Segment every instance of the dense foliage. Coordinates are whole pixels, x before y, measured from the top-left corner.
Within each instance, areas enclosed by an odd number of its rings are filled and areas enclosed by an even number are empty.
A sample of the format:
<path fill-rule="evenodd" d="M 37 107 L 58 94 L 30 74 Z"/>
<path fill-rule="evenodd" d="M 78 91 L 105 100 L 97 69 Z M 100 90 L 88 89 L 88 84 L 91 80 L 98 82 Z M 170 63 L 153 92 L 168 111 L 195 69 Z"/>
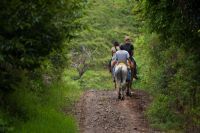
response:
<path fill-rule="evenodd" d="M 191 1 L 183 0 L 172 1 L 168 0 L 162 0 L 158 1 L 154 0 L 146 0 L 142 1 L 139 1 L 135 7 L 135 13 L 140 15 L 147 25 L 145 25 L 146 30 L 146 34 L 138 39 L 138 44 L 140 44 L 141 56 L 147 60 L 140 58 L 141 64 L 146 66 L 141 66 L 141 70 L 143 77 L 142 81 L 146 84 L 145 87 L 151 90 L 156 97 L 154 102 L 148 112 L 148 115 L 154 125 L 164 128 L 177 128 L 184 129 L 188 132 L 196 132 L 199 130 L 200 98 L 199 86 L 200 76 L 199 46 L 200 38 L 200 8 L 198 2 L 194 0 Z"/>
<path fill-rule="evenodd" d="M 134 83 L 134 88 L 139 87 L 148 90 L 153 95 L 154 99 L 146 114 L 153 126 L 160 129 L 193 132 L 197 132 L 200 128 L 200 90 L 199 86 L 200 76 L 199 46 L 200 38 L 200 8 L 197 0 L 177 0 L 175 1 L 165 0 L 59 0 L 1 0 L 0 3 L 0 98 L 0 132 L 46 132 L 50 133 L 59 132 L 76 132 L 77 128 L 73 117 L 64 114 L 63 110 L 72 104 L 74 99 L 78 98 L 84 89 L 108 89 L 112 88 L 112 78 L 105 69 L 111 57 L 111 51 L 112 41 L 116 40 L 123 44 L 125 34 L 129 35 L 133 41 L 135 48 L 135 56 L 138 66 L 140 80 Z M 63 70 L 67 67 L 68 70 Z"/>
<path fill-rule="evenodd" d="M 88 57 L 85 57 L 89 63 L 89 66 L 102 67 L 107 65 L 109 60 L 111 57 L 111 52 L 110 50 L 112 46 L 112 42 L 115 41 L 119 41 L 120 44 L 125 42 L 124 41 L 124 36 L 126 35 L 130 35 L 134 41 L 134 37 L 138 36 L 140 22 L 135 21 L 135 20 L 131 11 L 133 6 L 131 5 L 129 1 L 115 0 L 105 0 L 101 1 L 93 0 L 89 0 L 87 4 L 87 8 L 84 12 L 84 16 L 81 20 L 81 23 L 85 25 L 85 29 L 81 32 L 78 32 L 77 35 L 78 37 L 74 39 L 73 43 L 72 44 L 71 42 L 73 54 L 75 51 L 80 56 L 74 56 L 77 57 L 73 60 L 75 60 L 78 58 L 83 58 L 82 55 L 87 55 L 84 53 L 89 53 Z"/>
<path fill-rule="evenodd" d="M 59 75 L 58 70 L 60 70 L 66 61 L 65 59 L 64 61 L 66 49 L 65 42 L 69 40 L 74 36 L 74 32 L 80 28 L 80 24 L 78 20 L 81 17 L 82 13 L 80 12 L 85 2 L 81 0 L 34 0 L 36 1 L 28 0 L 1 0 L 0 3 L 0 55 L 0 126 L 0 132 L 5 132 L 8 130 L 14 130 L 12 126 L 13 119 L 21 119 L 25 121 L 33 117 L 32 114 L 36 115 L 39 108 L 36 103 L 41 103 L 41 97 L 44 97 L 47 90 L 50 91 L 52 87 L 48 88 L 47 86 L 52 79 Z M 12 116 L 10 120 L 5 116 Z M 62 115 L 58 114 L 58 117 L 62 117 Z"/>
<path fill-rule="evenodd" d="M 75 1 L 68 2 L 62 1 L 44 1 L 46 0 L 38 1 L 31 1 L 11 0 L 13 1 L 2 0 L 0 4 L 1 13 L 0 14 L 1 20 L 0 24 L 1 30 L 0 35 L 1 47 L 1 53 L 0 57 L 1 65 L 1 79 L 7 79 L 5 80 L 1 80 L 1 91 L 9 91 L 12 87 L 8 86 L 7 82 L 12 82 L 16 75 L 12 73 L 18 70 L 32 70 L 40 66 L 45 57 L 49 55 L 53 51 L 61 51 L 63 47 L 63 39 L 69 38 L 72 36 L 73 30 L 77 29 L 76 19 L 80 16 L 76 11 L 80 5 L 75 3 Z M 9 83 L 11 85 L 13 83 Z"/>

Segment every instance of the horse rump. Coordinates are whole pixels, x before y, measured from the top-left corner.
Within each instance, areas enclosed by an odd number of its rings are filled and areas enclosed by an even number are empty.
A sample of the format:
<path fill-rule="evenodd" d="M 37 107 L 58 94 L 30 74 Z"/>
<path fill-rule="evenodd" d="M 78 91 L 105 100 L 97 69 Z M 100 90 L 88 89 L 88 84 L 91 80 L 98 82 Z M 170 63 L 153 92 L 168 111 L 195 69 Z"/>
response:
<path fill-rule="evenodd" d="M 125 95 L 126 83 L 128 70 L 126 64 L 121 63 L 119 64 L 115 67 L 115 76 L 116 86 L 118 90 L 118 98 L 122 100 L 124 99 Z"/>

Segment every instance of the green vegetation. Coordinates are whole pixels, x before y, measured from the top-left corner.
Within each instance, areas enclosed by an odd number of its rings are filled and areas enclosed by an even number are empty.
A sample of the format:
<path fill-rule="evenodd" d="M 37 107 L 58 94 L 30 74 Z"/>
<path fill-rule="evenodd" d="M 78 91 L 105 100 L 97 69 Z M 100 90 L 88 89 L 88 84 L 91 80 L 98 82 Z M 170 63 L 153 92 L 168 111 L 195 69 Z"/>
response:
<path fill-rule="evenodd" d="M 135 21 L 132 13 L 131 12 L 133 6 L 127 1 L 118 0 L 112 1 L 114 0 L 104 0 L 100 1 L 94 0 L 89 0 L 87 4 L 89 4 L 88 5 L 85 11 L 84 9 L 84 15 L 82 19 L 80 20 L 82 24 L 85 24 L 85 29 L 80 32 L 77 33 L 77 38 L 71 41 L 74 43 L 71 43 L 73 52 L 77 52 L 81 55 L 86 52 L 91 54 L 92 58 L 89 56 L 86 60 L 90 62 L 90 66 L 97 67 L 97 68 L 104 67 L 108 64 L 108 62 L 111 57 L 111 53 L 112 41 L 115 40 L 119 41 L 120 43 L 124 43 L 124 37 L 125 35 L 129 35 L 133 38 L 138 35 L 139 31 L 138 26 L 141 25 L 139 22 Z M 78 59 L 76 57 L 74 60 Z"/>
<path fill-rule="evenodd" d="M 66 110 L 70 110 L 73 103 L 78 99 L 82 92 L 79 86 L 74 81 L 69 78 L 71 77 L 66 77 L 61 80 L 54 83 L 48 87 L 42 87 L 41 89 L 41 84 L 36 85 L 36 83 L 33 84 L 35 88 L 30 89 L 21 87 L 20 90 L 18 90 L 9 95 L 7 99 L 10 105 L 12 105 L 12 110 L 2 115 L 1 119 L 3 123 L 1 123 L 2 128 L 1 129 L 2 132 L 10 131 L 27 133 L 28 132 L 36 133 L 43 132 L 47 132 L 51 133 L 56 132 L 77 132 L 77 126 L 73 117 L 69 115 L 66 116 Z M 36 92 L 31 89 L 39 89 L 37 90 L 42 92 Z"/>
<path fill-rule="evenodd" d="M 22 106 L 26 107 L 27 109 L 26 112 L 30 113 L 29 116 L 29 120 L 24 122 L 20 122 L 19 125 L 16 125 L 17 128 L 16 128 L 15 132 L 28 133 L 26 132 L 35 133 L 53 133 L 57 132 L 62 133 L 70 132 L 73 133 L 77 132 L 77 126 L 73 117 L 69 115 L 66 116 L 65 108 L 67 109 L 66 110 L 71 107 L 71 105 L 80 95 L 81 94 L 78 87 L 73 85 L 72 83 L 68 83 L 64 80 L 61 82 L 55 83 L 52 87 L 48 88 L 50 90 L 44 93 L 46 93 L 44 97 L 44 94 L 42 100 L 34 100 L 37 103 L 33 103 L 33 96 L 29 96 L 29 98 L 23 99 L 20 95 L 20 99 L 21 99 L 27 103 L 22 102 L 21 105 Z M 27 96 L 28 94 L 29 93 L 24 94 Z"/>
<path fill-rule="evenodd" d="M 140 36 L 137 40 L 139 54 L 138 60 L 140 64 L 141 84 L 142 87 L 150 91 L 155 98 L 151 106 L 147 112 L 148 117 L 153 125 L 166 130 L 175 129 L 187 132 L 196 132 L 200 129 L 199 120 L 200 95 L 199 90 L 200 73 L 199 50 L 200 52 L 199 46 L 200 36 L 199 31 L 200 27 L 199 14 L 199 7 L 196 0 L 188 1 L 175 1 L 163 0 L 159 1 L 143 0 L 135 3 L 134 13 L 145 22 L 144 29 L 145 34 Z"/>
<path fill-rule="evenodd" d="M 146 114 L 152 126 L 166 131 L 195 132 L 200 128 L 200 97 L 199 86 L 200 76 L 199 48 L 200 36 L 199 5 L 197 1 L 193 0 L 189 1 L 183 0 L 174 1 L 166 0 L 162 0 L 158 1 L 154 0 L 38 0 L 34 1 L 28 0 L 1 0 L 0 3 L 0 69 L 0 132 L 29 132 L 36 133 L 67 132 L 71 133 L 78 132 L 76 123 L 74 117 L 70 115 L 70 111 L 75 101 L 77 101 L 83 92 L 88 89 L 100 89 L 107 90 L 113 88 L 112 78 L 107 69 L 107 64 L 111 57 L 110 49 L 112 45 L 111 41 L 116 40 L 123 44 L 124 35 L 128 35 L 132 38 L 135 48 L 135 56 L 138 66 L 140 80 L 134 83 L 134 88 L 141 88 L 151 93 L 154 99 Z"/>
<path fill-rule="evenodd" d="M 77 130 L 72 117 L 70 116 L 65 116 L 61 108 L 65 105 L 69 104 L 72 102 L 67 103 L 64 95 L 69 94 L 71 100 L 73 95 L 70 96 L 70 93 L 78 91 L 78 87 L 62 82 L 62 72 L 67 63 L 66 58 L 67 46 L 67 42 L 74 36 L 75 32 L 81 28 L 80 26 L 79 19 L 83 13 L 81 11 L 84 6 L 84 1 L 80 0 L 55 0 L 51 1 L 47 0 L 26 1 L 22 0 L 0 0 L 0 20 L 1 18 L 0 27 L 0 105 L 0 132 L 32 132 L 36 133 L 41 132 L 74 132 Z M 72 92 L 72 88 L 76 88 Z"/>
<path fill-rule="evenodd" d="M 81 86 L 85 89 L 97 89 L 102 90 L 100 89 L 106 90 L 113 89 L 114 87 L 114 86 L 111 75 L 108 71 L 109 70 L 104 71 L 106 70 L 98 70 L 96 71 L 92 70 L 88 70 L 83 76 L 80 80 Z"/>

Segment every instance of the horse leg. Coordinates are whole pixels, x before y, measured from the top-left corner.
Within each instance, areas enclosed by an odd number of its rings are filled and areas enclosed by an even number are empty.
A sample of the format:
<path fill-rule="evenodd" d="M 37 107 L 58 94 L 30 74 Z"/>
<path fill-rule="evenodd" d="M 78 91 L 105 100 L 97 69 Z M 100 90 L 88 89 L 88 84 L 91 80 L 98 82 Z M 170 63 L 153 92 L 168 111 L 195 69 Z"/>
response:
<path fill-rule="evenodd" d="M 126 84 L 126 94 L 128 97 L 128 92 L 127 94 L 129 86 L 129 80 Z"/>
<path fill-rule="evenodd" d="M 131 69 L 131 78 L 129 82 L 128 80 L 127 86 L 126 95 L 131 97 L 132 84 L 134 75 L 134 71 L 133 70 L 135 69 Z"/>
<path fill-rule="evenodd" d="M 124 100 L 125 98 L 125 88 L 123 86 L 122 91 L 122 96 L 121 100 Z"/>
<path fill-rule="evenodd" d="M 121 99 L 121 95 L 120 90 L 119 88 L 118 95 L 118 99 Z"/>
<path fill-rule="evenodd" d="M 117 88 L 118 92 L 118 99 L 121 99 L 120 86 L 117 80 L 116 83 L 117 84 L 115 84 Z"/>
<path fill-rule="evenodd" d="M 123 81 L 121 88 L 121 92 L 122 96 L 121 100 L 124 100 L 125 98 L 125 92 L 127 84 L 126 85 L 126 81 L 127 80 Z"/>
<path fill-rule="evenodd" d="M 131 88 L 130 90 L 132 82 L 130 81 L 129 80 L 127 87 L 126 95 L 129 96 L 131 96 L 131 91 L 130 93 Z"/>
<path fill-rule="evenodd" d="M 122 100 L 123 98 L 123 94 L 121 86 L 119 89 L 119 99 Z"/>
<path fill-rule="evenodd" d="M 129 96 L 130 88 L 130 80 L 127 84 L 126 95 Z"/>
<path fill-rule="evenodd" d="M 134 68 L 132 68 L 131 71 L 131 76 L 130 85 L 130 89 L 132 89 L 132 84 L 134 76 Z"/>
<path fill-rule="evenodd" d="M 124 96 L 123 89 L 124 88 L 120 87 L 119 92 L 119 98 L 120 100 L 124 100 Z"/>

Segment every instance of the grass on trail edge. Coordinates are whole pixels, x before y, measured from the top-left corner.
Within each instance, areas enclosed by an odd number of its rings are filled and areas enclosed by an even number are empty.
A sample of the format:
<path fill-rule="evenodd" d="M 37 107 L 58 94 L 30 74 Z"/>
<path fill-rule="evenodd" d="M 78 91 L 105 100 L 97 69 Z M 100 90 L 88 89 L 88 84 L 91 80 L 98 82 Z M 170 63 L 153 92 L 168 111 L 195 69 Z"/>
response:
<path fill-rule="evenodd" d="M 19 133 L 75 133 L 77 132 L 77 128 L 76 123 L 73 117 L 68 115 L 66 117 L 66 115 L 62 113 L 57 111 L 50 108 L 43 108 L 40 112 L 36 118 L 34 118 L 30 121 L 26 123 L 20 124 L 22 125 L 19 130 Z"/>
<path fill-rule="evenodd" d="M 64 111 L 65 108 L 70 108 L 74 102 L 78 100 L 82 93 L 83 92 L 80 86 L 79 82 L 71 79 L 70 75 L 64 75 L 61 81 L 52 84 L 51 87 L 47 88 L 47 89 L 43 95 L 41 95 L 42 97 L 36 99 L 35 97 L 39 97 L 34 95 L 37 95 L 33 93 L 32 94 L 28 94 L 28 92 L 20 96 L 20 102 L 21 102 L 20 106 L 21 106 L 25 105 L 26 111 L 26 112 L 30 113 L 28 114 L 29 118 L 28 120 L 24 122 L 20 120 L 16 120 L 15 122 L 15 126 L 13 130 L 14 132 L 19 133 L 74 133 L 78 132 L 78 127 L 75 118 L 71 115 Z"/>
<path fill-rule="evenodd" d="M 73 104 L 78 100 L 84 91 L 89 89 L 106 90 L 110 90 L 114 88 L 114 83 L 113 85 L 111 74 L 106 69 L 94 70 L 88 70 L 79 80 L 75 78 L 79 75 L 75 69 L 69 69 L 64 71 L 62 80 L 56 83 L 53 83 L 42 96 L 38 98 L 36 94 L 24 91 L 18 92 L 13 95 L 19 95 L 20 104 L 18 106 L 22 107 L 23 105 L 25 110 L 28 114 L 29 119 L 26 121 L 16 119 L 14 126 L 11 130 L 17 133 L 78 133 L 78 124 L 75 119 L 73 115 L 71 115 L 63 110 L 66 108 L 72 108 Z"/>

